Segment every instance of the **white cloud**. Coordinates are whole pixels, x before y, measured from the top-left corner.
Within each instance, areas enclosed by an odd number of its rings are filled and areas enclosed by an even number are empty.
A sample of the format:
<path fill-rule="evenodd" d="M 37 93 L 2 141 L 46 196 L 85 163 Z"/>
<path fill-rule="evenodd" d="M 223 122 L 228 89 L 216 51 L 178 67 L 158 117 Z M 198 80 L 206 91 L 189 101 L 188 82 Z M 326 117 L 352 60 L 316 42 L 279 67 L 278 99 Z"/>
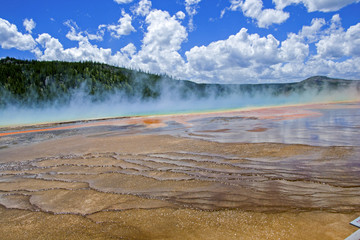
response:
<path fill-rule="evenodd" d="M 326 23 L 324 19 L 312 19 L 312 26 L 304 26 L 298 34 L 294 36 L 301 42 L 307 42 L 315 45 L 316 49 L 315 53 L 309 55 L 301 61 L 294 64 L 285 62 L 275 70 L 277 75 L 283 78 L 286 76 L 293 77 L 296 75 L 306 77 L 316 75 L 324 75 L 336 77 L 351 78 L 360 78 L 360 70 L 358 67 L 360 60 L 360 23 L 351 26 L 345 31 L 341 25 L 341 21 L 340 16 L 337 14 L 332 17 L 330 22 Z M 295 46 L 295 44 L 290 45 Z"/>
<path fill-rule="evenodd" d="M 146 17 L 147 31 L 144 37 L 141 49 L 138 54 L 133 57 L 132 62 L 134 65 L 142 69 L 160 73 L 170 73 L 174 74 L 178 71 L 182 71 L 177 68 L 184 65 L 184 61 L 178 51 L 181 47 L 181 45 L 187 38 L 187 34 L 186 30 L 176 18 L 176 16 L 170 16 L 168 12 L 159 10 L 154 10 Z"/>
<path fill-rule="evenodd" d="M 288 12 L 284 12 L 283 9 L 289 5 L 298 4 L 303 4 L 307 8 L 308 12 L 312 12 L 316 11 L 327 12 L 336 11 L 352 3 L 360 2 L 360 0 L 272 0 L 275 5 L 275 9 L 263 9 L 263 0 L 230 0 L 231 5 L 228 9 L 234 11 L 241 10 L 245 16 L 256 20 L 258 27 L 265 28 L 269 27 L 273 24 L 280 24 L 287 20 L 290 16 Z M 221 14 L 221 19 L 225 13 L 226 9 L 224 9 Z"/>
<path fill-rule="evenodd" d="M 332 24 L 330 30 L 329 35 L 325 36 L 318 42 L 316 44 L 318 56 L 319 58 L 330 59 L 335 59 L 343 57 L 360 57 L 360 23 L 357 24 L 350 27 L 345 31 L 341 26 L 335 27 L 339 18 L 335 15 L 332 20 Z"/>
<path fill-rule="evenodd" d="M 17 25 L 12 24 L 6 20 L 1 18 L 0 19 L 0 43 L 1 47 L 5 49 L 16 48 L 16 49 L 25 51 L 26 50 L 32 50 L 36 47 L 36 43 L 33 38 L 30 34 L 23 34 L 19 32 L 16 26 Z"/>
<path fill-rule="evenodd" d="M 132 67 L 159 73 L 171 73 L 180 72 L 185 63 L 178 51 L 180 50 L 182 42 L 186 41 L 187 35 L 186 28 L 177 20 L 176 16 L 170 16 L 168 12 L 159 10 L 154 10 L 149 13 L 146 18 L 147 30 L 145 34 L 141 48 L 137 53 L 136 48 L 132 42 L 113 54 L 111 49 L 104 49 L 90 43 L 88 37 L 83 34 L 75 23 L 71 21 L 65 23 L 71 29 L 66 35 L 68 39 L 79 42 L 78 47 L 64 49 L 63 45 L 56 39 L 45 33 L 40 35 L 36 40 L 42 46 L 43 50 L 38 49 L 37 54 L 38 59 L 43 60 L 52 60 L 81 61 L 90 60 L 107 63 L 111 65 Z"/>
<path fill-rule="evenodd" d="M 71 20 L 66 20 L 68 21 L 64 22 L 64 25 L 68 26 L 70 29 L 70 30 L 66 35 L 66 36 L 69 40 L 76 41 L 88 41 L 88 39 L 87 37 L 82 35 L 82 32 L 78 32 L 76 31 L 80 29 L 79 28 L 75 22 Z"/>
<path fill-rule="evenodd" d="M 154 10 L 147 16 L 145 20 L 148 25 L 143 41 L 143 47 L 154 49 L 168 49 L 176 51 L 180 49 L 181 44 L 187 37 L 187 33 L 185 28 L 181 24 L 175 17 L 171 17 L 168 12 L 159 10 Z"/>
<path fill-rule="evenodd" d="M 121 47 L 121 52 L 128 55 L 129 56 L 133 56 L 136 52 L 136 48 L 134 44 L 133 43 L 129 43 L 129 44 L 122 48 Z"/>
<path fill-rule="evenodd" d="M 67 38 L 73 41 L 78 41 L 78 47 L 68 48 L 65 49 L 58 39 L 53 37 L 47 33 L 40 34 L 36 40 L 37 43 L 39 43 L 42 49 L 38 48 L 34 50 L 34 52 L 39 60 L 51 60 L 74 61 L 94 61 L 99 62 L 106 63 L 117 66 L 127 66 L 130 61 L 129 56 L 118 51 L 113 55 L 111 49 L 105 49 L 92 44 L 88 41 L 98 37 L 89 35 L 84 36 L 84 32 L 80 31 L 76 23 L 70 20 L 63 23 L 71 29 L 66 35 Z"/>
<path fill-rule="evenodd" d="M 86 42 L 93 40 L 102 41 L 106 28 L 110 32 L 111 36 L 115 38 L 120 38 L 121 36 L 128 35 L 132 32 L 136 31 L 132 24 L 132 17 L 123 10 L 122 11 L 122 17 L 118 21 L 118 25 L 112 24 L 108 25 L 104 24 L 98 26 L 98 30 L 96 34 L 92 34 L 85 31 L 86 32 L 81 31 L 75 22 L 71 20 L 67 20 L 64 24 L 70 28 L 70 31 L 66 35 L 67 38 L 73 41 Z"/>
<path fill-rule="evenodd" d="M 195 5 L 201 2 L 201 0 L 185 0 L 185 3 L 188 5 Z"/>
<path fill-rule="evenodd" d="M 29 32 L 31 34 L 33 29 L 36 27 L 36 24 L 33 19 L 25 19 L 23 23 L 24 26 L 27 32 Z"/>
<path fill-rule="evenodd" d="M 36 53 L 39 60 L 51 60 L 74 61 L 93 61 L 105 63 L 117 66 L 127 66 L 130 60 L 127 55 L 117 52 L 112 55 L 112 49 L 105 49 L 92 44 L 87 41 L 83 41 L 83 39 L 79 39 L 79 43 L 78 47 L 64 49 L 63 45 L 59 41 L 59 40 L 51 36 L 47 33 L 43 33 L 35 40 L 40 44 L 44 50 L 42 52 L 39 48 Z"/>
<path fill-rule="evenodd" d="M 176 16 L 171 16 L 167 11 L 153 10 L 146 18 L 147 27 L 141 48 L 138 52 L 135 45 L 130 43 L 115 53 L 110 49 L 106 49 L 90 44 L 86 36 L 79 36 L 75 24 L 67 36 L 79 42 L 79 47 L 65 49 L 59 41 L 47 34 L 40 35 L 37 41 L 44 48 L 43 52 L 37 50 L 38 58 L 42 60 L 55 60 L 78 61 L 90 60 L 103 62 L 114 65 L 137 68 L 152 72 L 169 74 L 181 78 L 202 82 L 243 83 L 282 82 L 301 80 L 312 75 L 325 75 L 339 77 L 349 77 L 360 76 L 360 72 L 358 68 L 360 61 L 360 23 L 350 27 L 346 30 L 342 29 L 340 16 L 336 15 L 327 24 L 324 19 L 313 19 L 310 26 L 305 26 L 297 33 L 289 33 L 285 41 L 280 41 L 270 34 L 265 37 L 255 33 L 249 33 L 247 29 L 243 28 L 236 34 L 230 36 L 226 39 L 213 42 L 206 46 L 196 46 L 185 53 L 185 60 L 179 53 L 182 44 L 187 38 L 186 28 L 181 24 Z M 310 52 L 310 44 L 314 45 L 317 51 L 313 53 Z M 344 61 L 341 57 L 346 57 Z"/>
<path fill-rule="evenodd" d="M 261 12 L 261 14 L 256 18 L 258 21 L 258 26 L 263 28 L 267 28 L 269 26 L 273 24 L 280 24 L 287 20 L 289 17 L 289 13 L 277 10 L 271 9 L 266 9 Z"/>
<path fill-rule="evenodd" d="M 224 17 L 222 16 L 224 16 L 226 12 L 226 8 L 222 10 L 220 14 L 220 19 Z"/>
<path fill-rule="evenodd" d="M 322 32 L 321 29 L 325 24 L 325 20 L 320 18 L 314 18 L 313 20 L 312 18 L 311 25 L 309 26 L 303 26 L 301 31 L 299 35 L 304 39 L 311 43 L 314 42 L 318 41 L 321 36 Z"/>
<path fill-rule="evenodd" d="M 118 21 L 119 24 L 117 25 L 108 25 L 106 26 L 108 30 L 109 31 L 110 31 L 112 37 L 119 38 L 124 35 L 128 35 L 132 32 L 135 32 L 135 28 L 132 25 L 132 17 L 123 10 L 122 11 L 122 16 Z"/>
<path fill-rule="evenodd" d="M 141 47 L 137 49 L 133 43 L 126 43 L 116 51 L 92 44 L 91 40 L 101 40 L 105 30 L 112 25 L 100 25 L 97 34 L 91 34 L 81 30 L 73 20 L 64 23 L 70 28 L 66 35 L 67 38 L 78 43 L 77 47 L 65 48 L 59 40 L 46 33 L 40 34 L 35 41 L 30 34 L 23 34 L 18 31 L 16 26 L 0 18 L 0 43 L 2 48 L 13 48 L 32 51 L 39 60 L 83 61 L 88 60 L 107 63 L 112 65 L 136 68 L 157 73 L 164 73 L 181 78 L 202 82 L 242 83 L 281 82 L 300 80 L 313 75 L 324 75 L 348 78 L 360 78 L 360 23 L 343 29 L 340 16 L 336 13 L 329 22 L 319 18 L 314 18 L 309 26 L 304 26 L 296 33 L 289 33 L 286 39 L 281 41 L 270 34 L 265 36 L 254 33 L 244 27 L 237 33 L 222 40 L 215 41 L 205 46 L 196 46 L 185 52 L 185 57 L 180 55 L 181 46 L 187 39 L 188 32 L 181 22 L 183 14 L 177 13 L 172 16 L 167 11 L 153 10 L 147 13 L 145 20 L 146 27 Z M 257 7 L 248 7 L 248 11 L 255 14 L 260 9 Z M 121 19 L 127 19 L 124 11 L 119 21 L 119 29 L 122 24 Z M 110 28 L 113 34 L 124 33 L 114 28 Z M 261 5 L 260 12 L 265 12 Z"/>
<path fill-rule="evenodd" d="M 329 12 L 336 11 L 350 4 L 359 2 L 359 0 L 272 0 L 275 4 L 277 9 L 281 9 L 281 10 L 290 5 L 295 4 L 301 4 L 305 5 L 305 6 L 309 12 L 319 11 L 324 12 Z"/>
<path fill-rule="evenodd" d="M 181 11 L 178 11 L 176 14 L 177 19 L 182 20 L 185 18 L 185 13 Z"/>
<path fill-rule="evenodd" d="M 309 46 L 305 43 L 304 43 L 302 38 L 299 35 L 292 33 L 290 34 L 289 34 L 287 39 L 282 42 L 281 45 L 279 56 L 282 61 L 287 63 L 290 62 L 303 63 L 303 62 L 309 54 Z"/>
<path fill-rule="evenodd" d="M 63 46 L 59 41 L 59 40 L 52 37 L 48 34 L 46 33 L 42 33 L 44 34 L 40 34 L 36 40 L 44 49 L 45 49 L 43 54 L 39 48 L 37 54 L 36 52 L 37 57 L 41 60 L 68 60 L 62 56 L 65 54 L 63 54 L 64 50 Z"/>
<path fill-rule="evenodd" d="M 237 33 L 224 40 L 213 42 L 206 46 L 194 47 L 185 53 L 187 58 L 186 67 L 183 77 L 198 81 L 213 82 L 244 83 L 265 82 L 293 81 L 300 80 L 313 75 L 325 75 L 337 77 L 355 77 L 360 78 L 360 70 L 357 64 L 360 62 L 360 23 L 352 26 L 345 30 L 341 27 L 340 17 L 335 14 L 331 21 L 326 23 L 324 19 L 313 19 L 310 26 L 304 26 L 297 34 L 293 33 L 289 33 L 286 39 L 281 42 L 271 35 L 262 37 L 257 34 L 251 34 L 244 28 Z M 315 52 L 310 52 L 310 44 L 317 48 Z"/>
<path fill-rule="evenodd" d="M 261 37 L 257 34 L 249 34 L 245 28 L 242 28 L 236 35 L 232 35 L 227 39 L 214 42 L 207 46 L 195 47 L 185 53 L 188 61 L 187 66 L 188 72 L 195 75 L 198 80 L 212 81 L 216 79 L 223 82 L 231 82 L 240 76 L 244 79 L 249 79 L 266 74 L 267 67 L 282 62 L 279 45 L 279 41 L 274 36 L 270 35 L 266 37 Z"/>
<path fill-rule="evenodd" d="M 335 16 L 334 14 L 331 20 L 331 25 L 328 31 L 332 33 L 337 32 L 339 32 L 343 31 L 342 25 L 341 23 L 341 19 L 339 14 L 335 14 Z"/>
<path fill-rule="evenodd" d="M 152 2 L 149 0 L 140 0 L 140 1 L 136 7 L 133 11 L 134 14 L 142 16 L 147 16 L 149 14 L 152 7 Z"/>
<path fill-rule="evenodd" d="M 99 29 L 99 31 L 95 34 L 91 34 L 86 31 L 85 30 L 85 35 L 87 36 L 89 40 L 92 40 L 103 41 L 104 31 L 103 29 Z"/>
<path fill-rule="evenodd" d="M 240 9 L 246 17 L 249 17 L 256 20 L 257 21 L 257 25 L 262 28 L 266 28 L 271 25 L 274 24 L 279 24 L 285 21 L 289 18 L 289 13 L 276 9 L 263 9 L 263 4 L 262 0 L 246 0 L 244 1 L 240 0 L 230 0 L 231 4 L 230 8 L 229 9 L 233 11 L 236 11 Z"/>
<path fill-rule="evenodd" d="M 193 18 L 197 13 L 198 4 L 202 1 L 200 0 L 185 0 L 185 7 L 187 14 L 188 12 L 189 18 L 189 22 L 188 27 L 190 31 L 193 31 L 195 28 L 193 21 Z"/>
<path fill-rule="evenodd" d="M 125 4 L 130 3 L 134 0 L 113 0 L 117 3 L 120 4 Z"/>
<path fill-rule="evenodd" d="M 155 10 L 149 13 L 145 20 L 147 27 L 141 48 L 138 53 L 134 44 L 130 43 L 113 54 L 111 49 L 105 49 L 89 43 L 89 37 L 84 35 L 79 29 L 75 22 L 69 21 L 65 23 L 71 29 L 66 35 L 68 39 L 79 42 L 78 47 L 69 48 L 65 49 L 58 39 L 52 37 L 47 33 L 39 35 L 36 41 L 42 46 L 42 50 L 38 49 L 36 52 L 38 59 L 43 60 L 85 61 L 90 60 L 107 63 L 112 65 L 138 68 L 152 72 L 176 74 L 183 71 L 185 63 L 178 51 L 180 50 L 182 44 L 187 38 L 186 28 L 178 21 L 176 16 L 171 16 L 167 11 Z M 98 26 L 102 28 L 105 26 Z"/>
<path fill-rule="evenodd" d="M 94 40 L 101 41 L 103 40 L 104 30 L 103 31 L 100 27 L 99 30 L 96 34 L 91 34 L 86 31 L 85 32 L 79 31 L 79 28 L 75 22 L 71 20 L 67 20 L 67 21 L 63 23 L 70 28 L 70 30 L 66 35 L 66 37 L 70 40 L 75 41 L 79 41 L 86 42 L 90 40 Z"/>

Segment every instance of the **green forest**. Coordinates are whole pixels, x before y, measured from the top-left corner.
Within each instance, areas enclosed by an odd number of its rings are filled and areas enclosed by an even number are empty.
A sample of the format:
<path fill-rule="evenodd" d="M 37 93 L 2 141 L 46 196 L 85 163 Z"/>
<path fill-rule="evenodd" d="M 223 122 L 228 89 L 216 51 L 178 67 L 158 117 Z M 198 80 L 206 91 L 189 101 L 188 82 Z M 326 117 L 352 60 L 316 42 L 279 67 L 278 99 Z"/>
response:
<path fill-rule="evenodd" d="M 47 101 L 52 101 L 60 99 L 64 99 L 71 94 L 74 89 L 84 88 L 85 92 L 91 96 L 101 97 L 106 92 L 111 92 L 115 90 L 122 90 L 126 95 L 131 96 L 145 98 L 153 98 L 157 97 L 159 93 L 154 89 L 162 76 L 135 71 L 123 68 L 113 67 L 105 64 L 90 62 L 70 62 L 52 61 L 48 62 L 40 61 L 26 61 L 9 58 L 1 59 L 0 66 L 0 90 L 2 93 L 6 92 L 15 98 L 15 99 L 24 103 L 31 103 L 28 101 L 34 101 L 37 103 Z M 139 78 L 144 79 L 147 84 L 140 84 Z"/>
<path fill-rule="evenodd" d="M 189 81 L 181 80 L 177 80 L 165 75 L 152 74 L 124 68 L 116 67 L 101 63 L 91 62 L 73 62 L 51 61 L 21 60 L 10 58 L 5 58 L 0 60 L 0 107 L 4 107 L 8 104 L 35 105 L 52 102 L 56 102 L 61 104 L 70 101 L 73 95 L 77 90 L 81 90 L 92 101 L 101 101 L 111 94 L 118 94 L 129 99 L 146 100 L 157 99 L 163 94 L 173 94 L 181 98 L 187 98 L 192 97 L 203 98 L 211 96 L 217 98 L 232 95 L 249 95 L 263 93 L 274 95 L 286 95 L 294 92 L 299 93 L 305 92 L 308 88 L 319 91 L 328 90 L 334 91 L 339 89 L 355 85 L 360 92 L 360 85 L 358 81 L 335 79 L 319 76 L 310 78 L 301 82 L 296 83 L 276 84 L 247 84 L 237 85 L 233 84 L 229 85 L 213 84 L 199 84 Z"/>

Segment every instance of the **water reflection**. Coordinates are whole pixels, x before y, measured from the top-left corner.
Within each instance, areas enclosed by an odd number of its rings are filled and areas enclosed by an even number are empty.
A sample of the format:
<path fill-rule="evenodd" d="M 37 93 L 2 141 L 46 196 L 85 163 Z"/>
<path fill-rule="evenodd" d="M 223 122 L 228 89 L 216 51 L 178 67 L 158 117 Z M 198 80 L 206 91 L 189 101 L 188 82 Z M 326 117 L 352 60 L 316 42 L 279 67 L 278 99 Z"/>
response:
<path fill-rule="evenodd" d="M 178 135 L 220 142 L 249 142 L 253 143 L 264 142 L 273 142 L 289 144 L 305 144 L 319 146 L 360 146 L 360 104 L 338 104 L 328 109 L 303 109 L 313 111 L 317 113 L 309 116 L 292 118 L 282 117 L 276 113 L 272 116 L 269 112 L 266 117 L 262 116 L 254 116 L 250 117 L 243 113 L 236 116 L 223 117 L 215 116 L 192 120 L 189 125 L 187 131 L 177 131 Z"/>
<path fill-rule="evenodd" d="M 216 143 L 221 142 L 268 142 L 299 143 L 315 145 L 359 145 L 359 105 L 337 105 L 279 108 L 221 113 L 175 116 L 126 118 L 69 124 L 44 129 L 41 125 L 36 133 L 19 128 L 20 132 L 0 138 L 0 211 L 1 217 L 0 239 L 11 239 L 24 235 L 24 225 L 27 238 L 36 238 L 47 228 L 52 229 L 44 239 L 61 238 L 71 230 L 82 236 L 72 238 L 130 239 L 263 239 L 309 239 L 342 239 L 353 231 L 351 227 L 347 233 L 348 222 L 358 216 L 359 209 L 360 147 L 316 147 L 312 146 L 269 143 L 254 144 L 242 143 Z M 95 231 L 88 235 L 81 235 L 83 230 Z M 200 138 L 208 141 L 199 141 L 190 138 Z"/>

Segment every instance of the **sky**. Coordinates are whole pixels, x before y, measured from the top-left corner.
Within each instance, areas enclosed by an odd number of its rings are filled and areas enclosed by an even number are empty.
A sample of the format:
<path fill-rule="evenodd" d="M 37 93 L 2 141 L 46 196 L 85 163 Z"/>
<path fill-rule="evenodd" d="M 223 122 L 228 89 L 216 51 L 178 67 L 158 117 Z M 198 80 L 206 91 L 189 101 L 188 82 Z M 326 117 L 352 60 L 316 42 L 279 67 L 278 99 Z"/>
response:
<path fill-rule="evenodd" d="M 166 74 L 176 78 L 208 83 L 267 83 L 299 81 L 315 75 L 325 75 L 330 77 L 360 80 L 360 0 L 166 0 L 61 0 L 3 0 L 0 9 L 0 58 L 9 57 L 24 59 L 75 61 L 93 61 L 160 74 Z"/>

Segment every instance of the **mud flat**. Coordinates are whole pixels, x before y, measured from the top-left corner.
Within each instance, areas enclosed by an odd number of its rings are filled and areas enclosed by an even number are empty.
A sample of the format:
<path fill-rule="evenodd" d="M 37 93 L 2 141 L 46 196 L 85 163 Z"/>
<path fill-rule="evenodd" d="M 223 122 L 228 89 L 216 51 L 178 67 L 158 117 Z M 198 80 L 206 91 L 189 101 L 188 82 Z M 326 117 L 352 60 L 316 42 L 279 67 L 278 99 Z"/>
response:
<path fill-rule="evenodd" d="M 3 130 L 0 139 L 0 239 L 99 239 L 343 239 L 356 230 L 348 223 L 360 215 L 360 145 L 357 137 L 359 133 L 359 103 L 347 104 L 278 108 L 263 110 L 192 115 L 116 119 L 93 122 L 89 126 L 71 122 L 63 128 L 31 131 L 42 127 Z"/>

